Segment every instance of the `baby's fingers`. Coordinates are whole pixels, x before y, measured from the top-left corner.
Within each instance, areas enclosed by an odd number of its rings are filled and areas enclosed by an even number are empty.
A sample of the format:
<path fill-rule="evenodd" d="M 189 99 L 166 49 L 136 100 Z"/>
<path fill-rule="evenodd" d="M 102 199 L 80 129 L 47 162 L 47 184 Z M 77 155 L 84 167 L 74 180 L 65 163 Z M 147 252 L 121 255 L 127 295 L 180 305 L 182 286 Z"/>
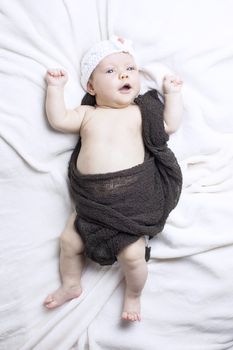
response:
<path fill-rule="evenodd" d="M 47 72 L 47 74 L 53 77 L 60 77 L 65 76 L 68 74 L 64 71 L 66 70 L 60 69 L 48 69 Z"/>
<path fill-rule="evenodd" d="M 182 85 L 183 83 L 183 81 L 179 78 L 177 77 L 173 79 L 173 82 L 178 85 Z"/>
<path fill-rule="evenodd" d="M 179 77 L 172 75 L 166 75 L 164 78 L 164 82 L 177 84 L 179 85 L 183 83 L 183 82 Z"/>
<path fill-rule="evenodd" d="M 60 69 L 48 69 L 46 74 L 45 79 L 48 85 L 59 86 L 64 86 L 68 80 L 68 75 L 65 70 L 58 68 Z"/>

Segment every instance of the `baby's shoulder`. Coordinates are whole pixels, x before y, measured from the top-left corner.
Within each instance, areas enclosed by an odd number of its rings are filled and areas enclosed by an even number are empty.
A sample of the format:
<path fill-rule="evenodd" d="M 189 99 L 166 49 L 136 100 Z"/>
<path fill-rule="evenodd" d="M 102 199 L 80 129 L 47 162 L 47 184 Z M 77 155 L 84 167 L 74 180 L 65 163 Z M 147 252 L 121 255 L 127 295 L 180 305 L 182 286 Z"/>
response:
<path fill-rule="evenodd" d="M 96 112 L 96 108 L 95 106 L 85 105 L 81 105 L 81 108 L 82 106 L 84 113 L 83 111 L 83 116 L 82 129 L 86 124 L 86 123 L 90 121 L 92 119 Z"/>
<path fill-rule="evenodd" d="M 76 113 L 77 112 L 85 117 L 88 114 L 94 111 L 95 109 L 95 107 L 87 105 L 81 105 L 75 108 Z"/>
<path fill-rule="evenodd" d="M 96 112 L 96 107 L 94 106 L 86 105 L 82 106 L 85 108 L 85 116 L 87 117 L 91 115 Z"/>

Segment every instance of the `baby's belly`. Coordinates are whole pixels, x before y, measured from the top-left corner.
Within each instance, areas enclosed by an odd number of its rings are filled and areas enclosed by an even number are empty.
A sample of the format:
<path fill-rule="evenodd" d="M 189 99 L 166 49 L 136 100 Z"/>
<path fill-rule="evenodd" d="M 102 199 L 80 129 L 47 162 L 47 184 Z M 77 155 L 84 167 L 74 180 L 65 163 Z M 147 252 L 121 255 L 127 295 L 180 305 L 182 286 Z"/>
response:
<path fill-rule="evenodd" d="M 125 145 L 125 147 L 118 147 L 117 149 L 102 145 L 98 146 L 91 150 L 82 146 L 77 161 L 77 169 L 83 174 L 97 174 L 113 172 L 121 170 L 130 168 L 139 164 L 143 163 L 145 154 L 143 145 L 140 144 L 133 148 Z"/>

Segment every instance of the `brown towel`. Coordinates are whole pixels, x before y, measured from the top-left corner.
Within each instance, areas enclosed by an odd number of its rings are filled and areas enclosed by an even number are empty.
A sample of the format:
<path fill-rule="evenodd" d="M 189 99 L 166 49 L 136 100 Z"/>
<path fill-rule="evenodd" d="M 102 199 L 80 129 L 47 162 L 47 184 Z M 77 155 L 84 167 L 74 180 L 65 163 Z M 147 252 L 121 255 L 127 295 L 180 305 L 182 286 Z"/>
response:
<path fill-rule="evenodd" d="M 142 132 L 146 153 L 145 162 L 130 169 L 105 174 L 81 175 L 76 168 L 76 161 L 81 145 L 81 138 L 77 143 L 70 160 L 68 173 L 78 215 L 75 222 L 75 227 L 85 243 L 85 252 L 88 257 L 102 265 L 110 265 L 116 261 L 116 257 L 123 248 L 134 242 L 140 237 L 146 235 L 152 237 L 162 231 L 169 213 L 176 205 L 180 195 L 182 184 L 182 176 L 179 166 L 173 153 L 167 146 L 168 137 L 164 130 L 163 113 L 163 107 L 155 90 L 151 90 L 136 99 L 135 103 L 139 105 L 142 115 Z"/>

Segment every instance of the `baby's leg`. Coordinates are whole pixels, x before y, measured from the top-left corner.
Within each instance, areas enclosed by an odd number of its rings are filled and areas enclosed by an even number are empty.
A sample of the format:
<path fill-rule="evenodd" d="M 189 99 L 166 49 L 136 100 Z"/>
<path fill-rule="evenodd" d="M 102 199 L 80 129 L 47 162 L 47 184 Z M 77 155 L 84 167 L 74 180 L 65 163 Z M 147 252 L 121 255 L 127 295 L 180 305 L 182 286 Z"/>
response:
<path fill-rule="evenodd" d="M 141 321 L 140 310 L 140 299 L 141 293 L 146 281 L 148 273 L 147 264 L 145 260 L 145 241 L 144 236 L 134 243 L 128 246 L 120 252 L 118 256 L 118 260 L 123 270 L 125 277 L 126 284 L 125 297 L 122 315 L 122 319 L 132 321 Z"/>
<path fill-rule="evenodd" d="M 74 221 L 77 213 L 73 213 L 70 217 L 64 230 L 60 238 L 60 271 L 62 284 L 61 287 L 51 294 L 48 295 L 43 304 L 48 308 L 54 308 L 63 304 L 67 301 L 71 299 L 79 297 L 82 291 L 81 286 L 81 276 L 84 264 L 84 256 L 83 258 L 84 245 L 80 237 L 75 230 L 74 225 Z"/>

